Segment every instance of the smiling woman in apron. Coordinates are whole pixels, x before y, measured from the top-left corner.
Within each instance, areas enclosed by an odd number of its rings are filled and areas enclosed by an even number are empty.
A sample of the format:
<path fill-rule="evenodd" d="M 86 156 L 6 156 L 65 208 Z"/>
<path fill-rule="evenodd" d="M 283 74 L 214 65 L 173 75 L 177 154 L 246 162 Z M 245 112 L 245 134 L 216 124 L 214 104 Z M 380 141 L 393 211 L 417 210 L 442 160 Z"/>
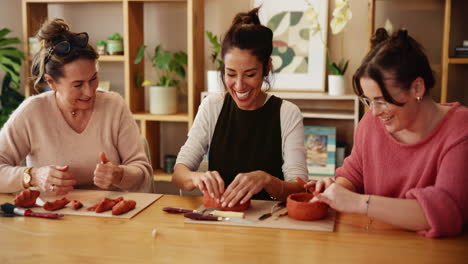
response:
<path fill-rule="evenodd" d="M 173 183 L 181 189 L 188 190 L 198 188 L 226 206 L 231 207 L 238 203 L 243 204 L 252 198 L 265 200 L 272 199 L 284 200 L 288 194 L 304 190 L 302 186 L 295 181 L 296 177 L 307 178 L 307 173 L 302 116 L 298 106 L 267 93 L 261 89 L 264 82 L 269 88 L 270 84 L 268 77 L 271 71 L 272 38 L 273 34 L 271 30 L 260 23 L 257 8 L 247 13 L 240 13 L 236 15 L 230 28 L 223 39 L 221 53 L 223 64 L 219 69 L 226 93 L 209 95 L 201 104 L 193 125 L 188 135 L 188 139 L 180 151 L 176 163 L 173 179 Z M 208 153 L 209 168 L 207 172 L 196 172 L 203 158 Z"/>

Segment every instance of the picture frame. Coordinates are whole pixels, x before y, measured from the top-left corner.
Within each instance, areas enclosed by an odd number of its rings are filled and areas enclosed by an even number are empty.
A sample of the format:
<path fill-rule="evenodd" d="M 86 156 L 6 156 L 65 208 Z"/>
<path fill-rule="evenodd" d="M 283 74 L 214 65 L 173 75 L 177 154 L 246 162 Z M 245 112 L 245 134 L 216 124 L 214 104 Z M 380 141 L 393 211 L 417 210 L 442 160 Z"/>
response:
<path fill-rule="evenodd" d="M 309 176 L 334 176 L 335 171 L 336 153 L 336 127 L 314 126 L 304 126 L 304 142 L 306 150 L 307 165 Z"/>
<path fill-rule="evenodd" d="M 305 0 L 251 0 L 251 7 L 261 7 L 259 11 L 259 17 L 262 24 L 269 27 L 273 32 L 273 51 L 272 58 L 274 75 L 271 90 L 279 91 L 324 92 L 326 79 L 326 59 L 328 8 L 328 0 L 308 0 L 311 4 L 318 14 L 317 20 L 322 30 L 313 35 L 311 29 L 312 26 L 303 13 L 309 8 Z"/>

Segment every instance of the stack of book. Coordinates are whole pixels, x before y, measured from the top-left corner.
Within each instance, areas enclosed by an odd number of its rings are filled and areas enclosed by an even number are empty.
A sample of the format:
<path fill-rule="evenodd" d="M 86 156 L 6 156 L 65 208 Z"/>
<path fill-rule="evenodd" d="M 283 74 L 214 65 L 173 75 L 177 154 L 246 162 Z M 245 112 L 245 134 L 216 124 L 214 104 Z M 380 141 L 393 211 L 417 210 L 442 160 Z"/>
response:
<path fill-rule="evenodd" d="M 468 44 L 467 41 L 464 41 L 463 44 L 464 44 L 463 46 L 459 46 L 455 47 L 455 57 L 464 57 L 462 58 L 468 57 L 468 45 L 465 44 Z"/>

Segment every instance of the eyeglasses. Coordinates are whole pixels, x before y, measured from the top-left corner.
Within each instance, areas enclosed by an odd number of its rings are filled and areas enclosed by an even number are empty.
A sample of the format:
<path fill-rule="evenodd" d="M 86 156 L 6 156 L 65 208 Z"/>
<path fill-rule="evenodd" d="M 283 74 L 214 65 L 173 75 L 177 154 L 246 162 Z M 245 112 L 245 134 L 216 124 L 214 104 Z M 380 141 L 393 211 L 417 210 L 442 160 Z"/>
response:
<path fill-rule="evenodd" d="M 87 46 L 89 38 L 88 34 L 85 32 L 80 32 L 82 33 L 77 33 L 73 35 L 73 37 L 67 40 L 64 40 L 59 42 L 49 49 L 49 50 L 46 62 L 50 59 L 50 57 L 54 54 L 60 57 L 64 57 L 70 54 L 70 52 L 73 46 L 74 47 L 84 48 Z"/>
<path fill-rule="evenodd" d="M 387 101 L 383 100 L 370 100 L 369 98 L 363 97 L 359 97 L 360 101 L 368 108 L 371 109 L 372 105 L 375 108 L 379 107 L 377 108 L 381 109 L 380 108 L 386 109 L 387 108 L 389 103 Z"/>

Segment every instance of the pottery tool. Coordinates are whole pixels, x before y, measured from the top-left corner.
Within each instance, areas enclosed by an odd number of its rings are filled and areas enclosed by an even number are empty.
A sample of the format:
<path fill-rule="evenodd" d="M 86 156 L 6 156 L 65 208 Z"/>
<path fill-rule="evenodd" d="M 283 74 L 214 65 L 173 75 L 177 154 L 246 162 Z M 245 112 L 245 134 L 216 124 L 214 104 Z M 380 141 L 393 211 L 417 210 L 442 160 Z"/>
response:
<path fill-rule="evenodd" d="M 14 205 L 10 203 L 6 203 L 1 205 L 1 210 L 6 213 L 9 214 L 13 214 L 23 216 L 39 217 L 43 218 L 54 219 L 61 217 L 63 217 L 63 214 L 51 213 L 41 213 L 33 212 L 32 210 L 28 209 L 24 209 L 17 207 Z"/>
<path fill-rule="evenodd" d="M 282 201 L 282 202 L 277 203 L 273 205 L 269 213 L 266 213 L 262 215 L 257 219 L 259 220 L 264 220 L 272 216 L 275 212 L 280 210 L 286 206 L 286 201 Z"/>
<path fill-rule="evenodd" d="M 250 225 L 255 224 L 255 222 L 250 220 L 239 218 L 238 218 L 218 217 L 200 214 L 198 213 L 185 213 L 184 215 L 185 217 L 193 220 L 210 221 L 229 221 L 242 224 L 246 224 Z"/>

